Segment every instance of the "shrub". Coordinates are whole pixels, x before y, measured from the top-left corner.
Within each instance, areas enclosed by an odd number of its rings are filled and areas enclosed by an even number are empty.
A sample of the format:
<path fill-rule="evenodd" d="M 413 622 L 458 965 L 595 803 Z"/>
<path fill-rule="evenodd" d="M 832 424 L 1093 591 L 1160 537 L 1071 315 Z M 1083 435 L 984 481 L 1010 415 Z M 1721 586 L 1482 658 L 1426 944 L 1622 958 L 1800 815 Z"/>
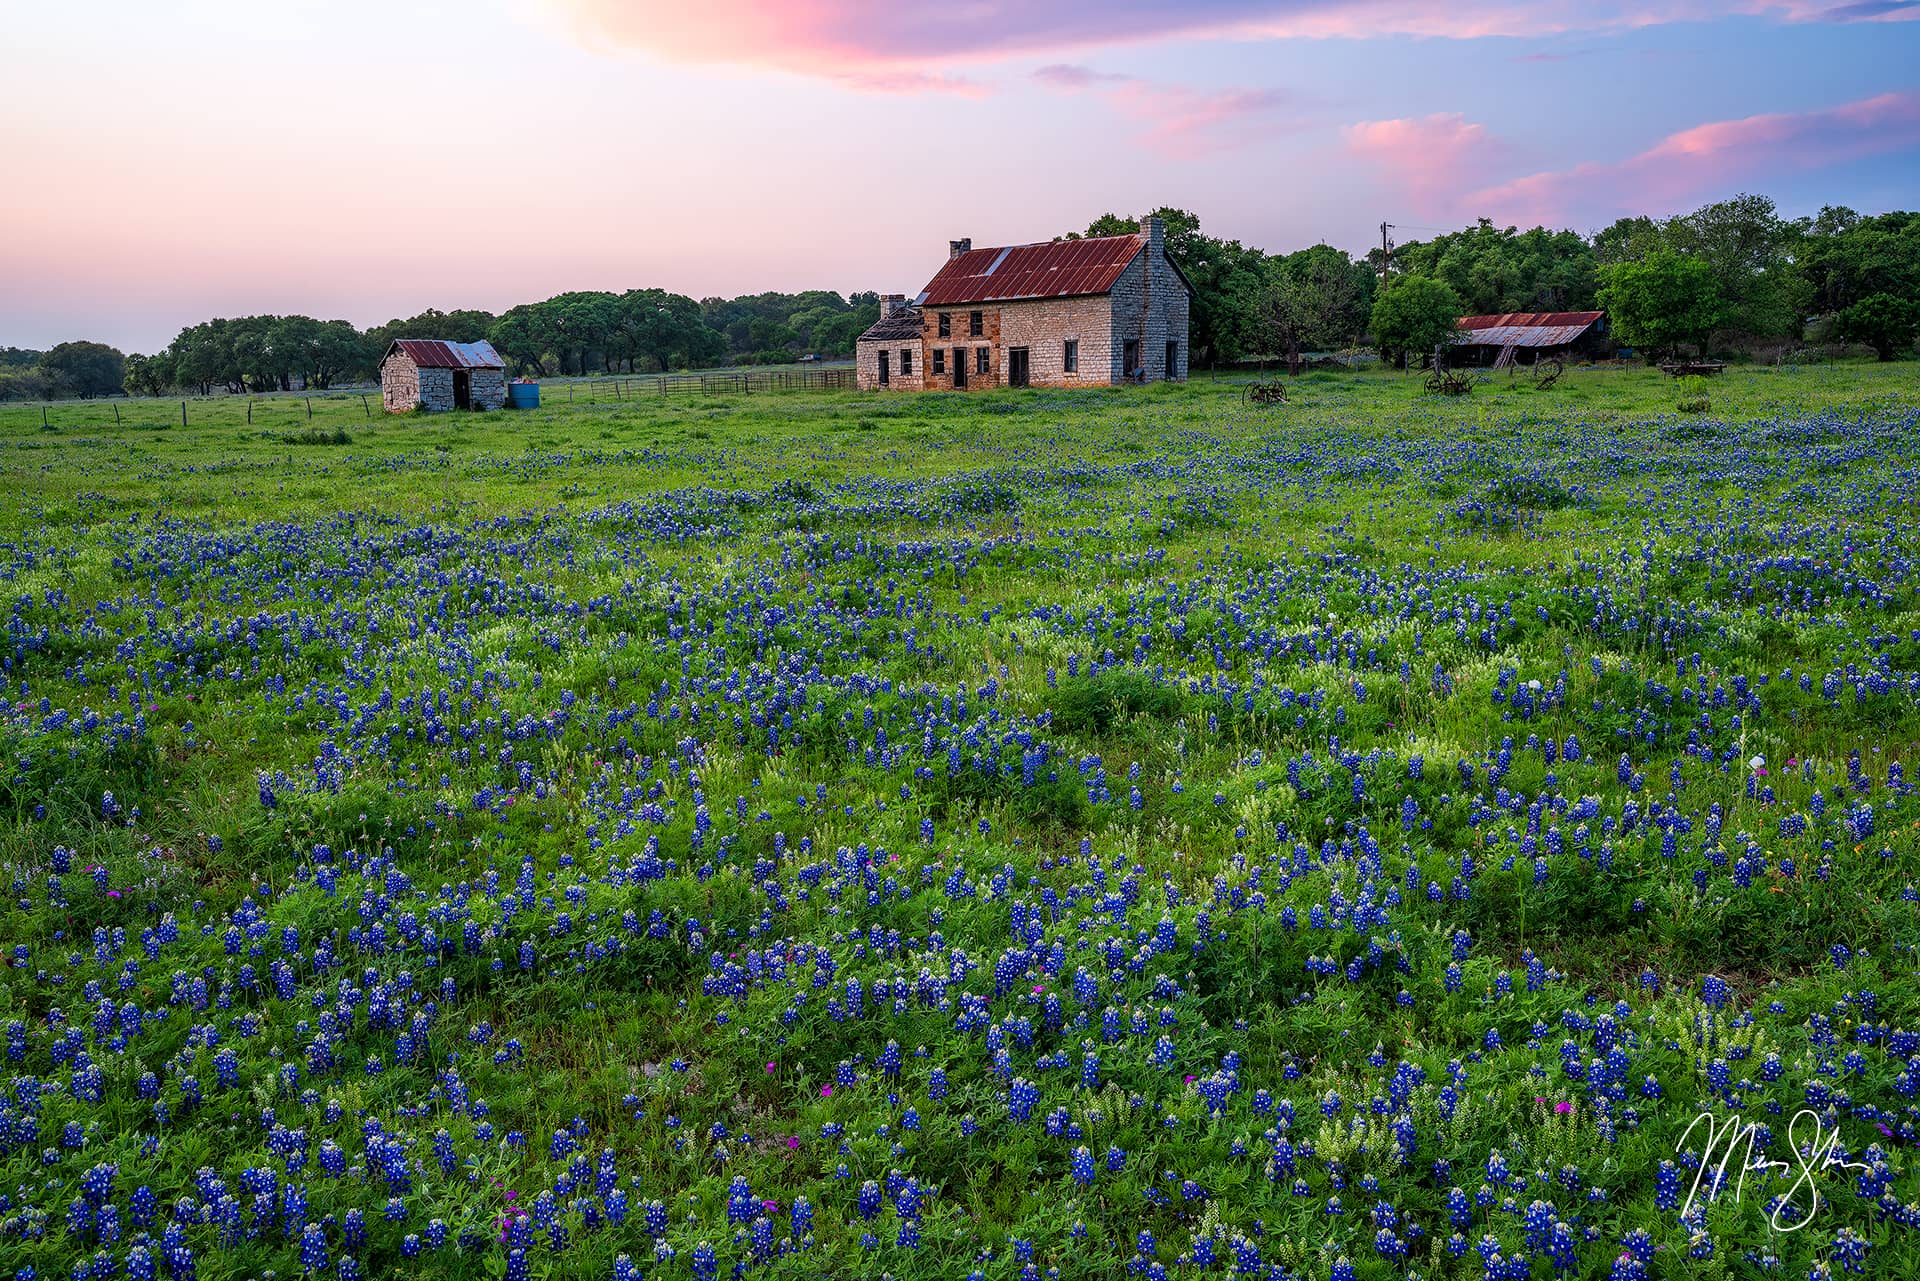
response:
<path fill-rule="evenodd" d="M 1169 721 L 1179 716 L 1185 703 L 1178 691 L 1158 683 L 1144 673 L 1130 670 L 1115 670 L 1061 681 L 1052 704 L 1052 726 L 1074 733 L 1101 733 L 1124 721 L 1140 715 L 1156 721 Z"/>
<path fill-rule="evenodd" d="M 282 443 L 290 445 L 315 446 L 346 445 L 352 443 L 352 437 L 341 427 L 330 428 L 310 427 L 298 432 L 283 433 L 280 438 Z"/>
<path fill-rule="evenodd" d="M 1585 497 L 1585 486 L 1569 487 L 1554 477 L 1536 473 L 1506 476 L 1490 486 L 1487 492 L 1488 502 L 1511 507 L 1527 507 L 1543 510 L 1557 510 L 1580 503 Z"/>

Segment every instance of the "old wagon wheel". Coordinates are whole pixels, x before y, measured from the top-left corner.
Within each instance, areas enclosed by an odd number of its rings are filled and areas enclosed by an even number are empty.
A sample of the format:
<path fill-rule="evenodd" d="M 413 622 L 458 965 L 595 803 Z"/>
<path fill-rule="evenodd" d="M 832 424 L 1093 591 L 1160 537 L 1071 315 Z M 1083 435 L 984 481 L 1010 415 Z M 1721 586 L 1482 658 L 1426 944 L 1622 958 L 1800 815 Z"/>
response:
<path fill-rule="evenodd" d="M 1537 363 L 1535 368 L 1536 388 L 1543 390 L 1552 388 L 1565 371 L 1565 365 L 1563 359 L 1556 357 Z"/>

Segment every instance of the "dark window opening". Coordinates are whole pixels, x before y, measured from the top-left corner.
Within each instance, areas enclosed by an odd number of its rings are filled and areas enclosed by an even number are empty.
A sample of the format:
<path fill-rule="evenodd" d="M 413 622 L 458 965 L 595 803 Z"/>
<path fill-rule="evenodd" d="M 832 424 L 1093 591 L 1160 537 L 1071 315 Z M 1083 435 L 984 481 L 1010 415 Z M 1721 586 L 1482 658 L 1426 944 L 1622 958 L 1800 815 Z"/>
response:
<path fill-rule="evenodd" d="M 983 324 L 983 311 L 971 311 L 969 317 L 969 336 L 982 336 L 984 331 Z"/>
<path fill-rule="evenodd" d="M 890 357 L 888 351 L 882 350 L 878 352 L 878 382 L 882 387 L 890 384 Z"/>
<path fill-rule="evenodd" d="M 990 374 L 990 349 L 984 347 L 976 348 L 976 374 L 985 375 Z"/>
<path fill-rule="evenodd" d="M 942 375 L 945 371 L 945 354 L 944 349 L 933 349 L 932 354 L 932 373 Z"/>
<path fill-rule="evenodd" d="M 902 348 L 899 354 L 899 372 L 904 377 L 911 377 L 913 372 L 912 348 Z"/>
<path fill-rule="evenodd" d="M 1140 342 L 1136 339 L 1126 339 L 1123 344 L 1123 371 L 1125 377 L 1132 378 L 1140 375 Z"/>
<path fill-rule="evenodd" d="M 1067 373 L 1078 373 L 1078 344 L 1077 340 L 1064 340 L 1063 349 L 1063 371 Z"/>
<path fill-rule="evenodd" d="M 1168 380 L 1177 380 L 1179 365 L 1179 345 L 1177 341 L 1168 341 L 1166 344 L 1164 378 Z"/>
<path fill-rule="evenodd" d="M 943 338 L 951 336 L 951 317 L 949 313 L 938 313 L 938 336 Z"/>

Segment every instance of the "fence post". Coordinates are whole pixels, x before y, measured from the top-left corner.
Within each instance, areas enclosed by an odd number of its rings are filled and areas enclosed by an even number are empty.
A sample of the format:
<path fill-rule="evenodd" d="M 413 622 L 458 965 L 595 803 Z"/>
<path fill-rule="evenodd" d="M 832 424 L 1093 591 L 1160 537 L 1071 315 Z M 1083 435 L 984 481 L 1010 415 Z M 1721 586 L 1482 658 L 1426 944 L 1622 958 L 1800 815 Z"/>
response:
<path fill-rule="evenodd" d="M 305 401 L 309 421 L 313 417 L 313 413 L 311 405 L 311 400 L 309 396 Z"/>
<path fill-rule="evenodd" d="M 181 403 L 181 416 L 183 428 L 187 427 L 188 423 L 187 412 L 187 405 L 185 399 Z"/>
<path fill-rule="evenodd" d="M 361 398 L 363 403 L 363 415 L 370 419 L 370 408 L 365 394 L 361 394 Z"/>
<path fill-rule="evenodd" d="M 120 424 L 120 416 L 117 403 L 112 406 L 114 411 L 116 426 Z"/>
<path fill-rule="evenodd" d="M 43 428 L 46 428 L 50 426 L 48 419 L 48 407 L 43 404 Z"/>
<path fill-rule="evenodd" d="M 247 405 L 247 421 L 250 426 L 253 420 L 252 416 L 253 406 L 253 402 L 250 398 Z"/>

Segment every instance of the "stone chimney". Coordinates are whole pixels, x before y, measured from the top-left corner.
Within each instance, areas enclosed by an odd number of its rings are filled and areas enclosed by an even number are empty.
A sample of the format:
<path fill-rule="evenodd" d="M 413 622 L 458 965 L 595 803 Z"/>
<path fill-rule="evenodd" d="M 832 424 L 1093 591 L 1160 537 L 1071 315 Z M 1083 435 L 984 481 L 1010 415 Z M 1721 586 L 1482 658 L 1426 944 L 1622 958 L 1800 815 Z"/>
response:
<path fill-rule="evenodd" d="M 950 259 L 956 258 L 972 250 L 972 243 L 970 237 L 950 241 Z"/>
<path fill-rule="evenodd" d="M 901 294 L 881 294 L 880 299 L 880 318 L 884 319 L 901 309 L 905 303 L 905 296 Z"/>
<path fill-rule="evenodd" d="M 1164 258 L 1164 224 L 1162 218 L 1151 216 L 1141 220 L 1138 233 L 1149 243 L 1149 258 Z"/>

